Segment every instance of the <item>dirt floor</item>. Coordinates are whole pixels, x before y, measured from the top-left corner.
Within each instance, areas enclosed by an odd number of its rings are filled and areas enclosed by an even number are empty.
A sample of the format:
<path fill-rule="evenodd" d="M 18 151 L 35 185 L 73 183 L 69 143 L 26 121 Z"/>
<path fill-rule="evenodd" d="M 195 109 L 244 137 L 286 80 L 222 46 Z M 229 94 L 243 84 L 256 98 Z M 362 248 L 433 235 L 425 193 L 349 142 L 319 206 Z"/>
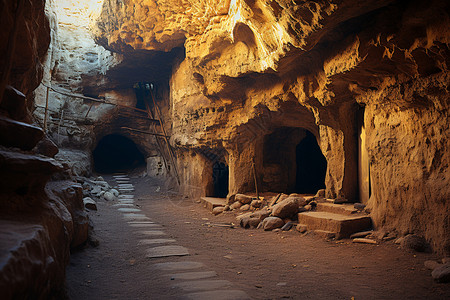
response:
<path fill-rule="evenodd" d="M 424 260 L 439 259 L 432 254 L 405 252 L 392 242 L 387 242 L 380 245 L 354 244 L 349 240 L 327 241 L 311 234 L 302 235 L 294 229 L 288 232 L 269 232 L 253 229 L 210 227 L 205 223 L 236 223 L 234 211 L 214 216 L 194 199 L 184 198 L 173 192 L 163 190 L 161 182 L 148 178 L 131 178 L 135 188 L 135 204 L 153 221 L 161 224 L 168 237 L 176 239 L 179 244 L 189 249 L 191 256 L 171 258 L 170 261 L 190 260 L 204 263 L 208 269 L 216 272 L 219 279 L 231 281 L 234 289 L 245 291 L 252 299 L 450 299 L 450 285 L 434 283 L 431 272 L 424 267 Z M 145 259 L 146 246 L 138 245 L 139 239 L 111 202 L 99 202 L 98 211 L 90 213 L 100 245 L 95 248 L 89 246 L 73 254 L 67 272 L 67 283 L 68 295 L 72 299 L 182 299 L 184 294 L 174 287 L 171 278 L 154 267 L 155 263 L 169 261 L 169 258 Z M 104 176 L 113 185 L 112 177 Z"/>

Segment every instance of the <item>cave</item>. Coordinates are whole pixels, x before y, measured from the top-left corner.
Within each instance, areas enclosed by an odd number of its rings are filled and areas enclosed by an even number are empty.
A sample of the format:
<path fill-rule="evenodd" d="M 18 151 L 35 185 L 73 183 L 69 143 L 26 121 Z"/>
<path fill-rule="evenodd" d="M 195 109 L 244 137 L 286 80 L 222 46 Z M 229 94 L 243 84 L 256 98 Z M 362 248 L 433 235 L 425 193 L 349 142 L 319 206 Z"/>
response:
<path fill-rule="evenodd" d="M 327 167 L 327 162 L 318 144 L 315 136 L 310 132 L 306 130 L 306 136 L 296 147 L 296 177 L 295 190 L 297 193 L 314 194 L 320 189 L 325 189 L 325 179 Z"/>
<path fill-rule="evenodd" d="M 213 179 L 213 197 L 222 198 L 226 198 L 228 194 L 229 176 L 229 167 L 223 162 L 218 161 L 219 162 L 214 162 L 212 175 Z"/>
<path fill-rule="evenodd" d="M 105 174 L 130 171 L 141 166 L 145 166 L 146 164 L 144 155 L 133 141 L 121 135 L 115 134 L 111 134 L 101 138 L 93 152 L 94 170 L 99 173 Z"/>
<path fill-rule="evenodd" d="M 450 280 L 450 185 L 449 100 L 450 82 L 450 1 L 331 1 L 210 1 L 135 0 L 121 1 L 91 0 L 38 1 L 1 1 L 0 62 L 0 273 L 1 299 L 81 299 L 194 297 L 200 293 L 206 298 L 279 298 L 282 292 L 295 298 L 389 298 L 397 294 L 407 298 L 450 298 L 450 292 L 439 280 Z M 198 262 L 210 260 L 208 275 L 225 268 L 259 270 L 262 260 L 269 272 L 237 277 L 231 286 L 243 287 L 245 294 L 224 294 L 240 290 L 194 291 L 188 281 L 181 289 L 182 278 L 205 275 L 175 273 L 176 281 L 162 280 L 151 259 L 148 267 L 138 260 L 137 268 L 121 268 L 123 261 L 133 266 L 136 257 L 142 257 L 142 245 L 150 252 L 178 248 L 183 255 L 203 249 Z M 298 256 L 312 258 L 308 265 L 329 269 L 334 274 L 345 274 L 347 281 L 319 276 L 302 283 L 302 271 L 291 276 L 280 262 L 295 262 Z M 91 253 L 100 260 L 107 253 L 113 259 L 89 269 L 91 281 L 87 285 L 80 266 L 90 266 Z M 402 252 L 431 250 L 418 256 L 433 278 L 425 279 L 425 268 L 403 268 L 419 262 Z M 295 284 L 255 289 L 263 280 L 281 281 L 289 277 Z M 160 238 L 151 240 L 130 239 L 139 229 L 164 228 L 145 233 Z M 357 254 L 370 248 L 369 254 L 361 258 L 369 267 L 355 269 Z M 369 287 L 355 291 L 354 282 L 366 277 Z M 140 280 L 118 284 L 124 278 L 137 278 L 131 269 L 139 271 Z M 85 255 L 79 263 L 70 265 L 70 255 Z M 243 250 L 257 253 L 258 259 L 238 254 Z M 326 247 L 314 238 L 326 238 L 334 247 Z M 221 252 L 232 255 L 233 259 L 214 259 Z M 336 243 L 351 236 L 361 238 Z M 397 272 L 382 272 L 388 268 Z"/>
<path fill-rule="evenodd" d="M 263 190 L 284 193 L 303 193 L 307 194 L 316 193 L 317 190 L 325 188 L 325 176 L 327 163 L 317 143 L 316 137 L 309 131 L 303 128 L 289 127 L 279 127 L 264 137 L 263 154 Z"/>

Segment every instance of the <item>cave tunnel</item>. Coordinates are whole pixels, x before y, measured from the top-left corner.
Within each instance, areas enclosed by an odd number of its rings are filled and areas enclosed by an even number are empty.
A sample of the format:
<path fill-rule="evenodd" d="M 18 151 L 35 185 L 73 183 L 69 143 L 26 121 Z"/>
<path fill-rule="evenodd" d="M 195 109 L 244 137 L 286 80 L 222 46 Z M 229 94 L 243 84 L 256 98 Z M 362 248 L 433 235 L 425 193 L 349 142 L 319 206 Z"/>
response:
<path fill-rule="evenodd" d="M 213 166 L 213 197 L 224 198 L 226 198 L 228 194 L 229 176 L 229 169 L 227 165 L 225 163 L 221 162 L 215 162 Z"/>
<path fill-rule="evenodd" d="M 146 165 L 144 154 L 141 152 L 133 141 L 121 135 L 115 134 L 104 136 L 99 142 L 93 152 L 94 168 L 96 172 L 105 174 L 119 172 L 125 172 L 130 171 L 138 167 Z"/>
<path fill-rule="evenodd" d="M 297 193 L 315 194 L 320 189 L 325 189 L 325 179 L 327 167 L 327 162 L 318 144 L 315 136 L 310 132 L 306 130 L 306 135 L 296 147 L 296 186 L 295 188 Z"/>

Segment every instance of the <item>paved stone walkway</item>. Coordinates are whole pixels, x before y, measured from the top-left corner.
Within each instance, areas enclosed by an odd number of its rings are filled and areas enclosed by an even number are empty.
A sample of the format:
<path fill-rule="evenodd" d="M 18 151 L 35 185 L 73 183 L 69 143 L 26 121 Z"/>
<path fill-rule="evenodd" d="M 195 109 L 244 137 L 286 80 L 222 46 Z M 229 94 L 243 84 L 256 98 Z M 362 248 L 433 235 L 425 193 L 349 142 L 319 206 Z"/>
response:
<path fill-rule="evenodd" d="M 189 260 L 190 253 L 189 249 L 177 244 L 175 239 L 167 238 L 165 233 L 161 225 L 154 222 L 139 209 L 134 204 L 134 187 L 129 178 L 126 174 L 118 174 L 113 176 L 117 184 L 120 194 L 118 203 L 113 205 L 128 223 L 134 234 L 139 237 L 139 241 L 136 247 L 145 247 L 146 257 L 150 259 L 157 258 L 165 258 L 168 262 L 153 264 L 154 268 L 159 270 L 173 281 L 172 287 L 179 289 L 182 294 L 180 298 L 202 300 L 232 300 L 251 299 L 244 291 L 233 289 L 233 285 L 230 281 L 218 279 L 215 271 L 207 270 L 206 266 L 202 263 Z M 185 261 L 170 261 L 179 257 L 186 257 Z"/>

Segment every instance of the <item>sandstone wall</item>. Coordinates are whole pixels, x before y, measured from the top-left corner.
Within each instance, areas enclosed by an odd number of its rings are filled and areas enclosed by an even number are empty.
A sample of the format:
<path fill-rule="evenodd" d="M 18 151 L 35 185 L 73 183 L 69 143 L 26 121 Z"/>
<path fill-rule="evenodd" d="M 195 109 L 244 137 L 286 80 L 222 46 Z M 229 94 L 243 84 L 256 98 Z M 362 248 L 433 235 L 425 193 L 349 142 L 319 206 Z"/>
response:
<path fill-rule="evenodd" d="M 0 68 L 4 76 L 5 63 L 10 61 L 12 66 L 10 77 L 2 77 L 2 86 L 7 85 L 0 106 L 0 273 L 0 289 L 4 299 L 60 299 L 64 297 L 65 271 L 71 247 L 76 247 L 87 241 L 88 221 L 82 200 L 81 186 L 72 181 L 68 170 L 52 158 L 58 151 L 57 147 L 47 138 L 41 128 L 32 123 L 30 110 L 33 105 L 33 91 L 42 79 L 46 52 L 50 41 L 50 27 L 44 8 L 45 1 L 1 1 L 0 6 L 2 30 L 0 34 Z M 6 55 L 8 47 L 12 44 L 9 35 L 12 31 L 14 20 L 17 21 L 16 47 L 11 58 Z M 18 2 L 23 4 L 22 9 L 17 9 Z"/>
<path fill-rule="evenodd" d="M 376 226 L 423 234 L 433 242 L 437 251 L 449 251 L 447 239 L 450 231 L 448 197 L 448 124 L 449 6 L 441 1 L 327 1 L 305 1 L 300 4 L 283 0 L 221 1 L 212 5 L 208 1 L 192 2 L 150 1 L 105 1 L 96 34 L 98 40 L 108 48 L 124 54 L 137 49 L 152 51 L 170 51 L 176 47 L 185 46 L 185 57 L 180 58 L 173 70 L 170 82 L 170 103 L 172 122 L 172 142 L 177 149 L 183 184 L 197 187 L 205 194 L 208 190 L 210 160 L 192 158 L 191 151 L 199 152 L 207 158 L 209 152 L 222 153 L 230 168 L 229 194 L 254 190 L 251 160 L 255 160 L 259 183 L 264 183 L 264 177 L 279 166 L 264 167 L 263 139 L 281 127 L 306 129 L 314 134 L 327 161 L 326 192 L 328 197 L 344 197 L 353 201 L 359 201 L 360 182 L 371 183 L 371 197 L 366 202 L 371 209 Z M 367 153 L 370 166 L 361 166 L 360 153 Z M 360 132 L 365 134 L 361 144 Z"/>

